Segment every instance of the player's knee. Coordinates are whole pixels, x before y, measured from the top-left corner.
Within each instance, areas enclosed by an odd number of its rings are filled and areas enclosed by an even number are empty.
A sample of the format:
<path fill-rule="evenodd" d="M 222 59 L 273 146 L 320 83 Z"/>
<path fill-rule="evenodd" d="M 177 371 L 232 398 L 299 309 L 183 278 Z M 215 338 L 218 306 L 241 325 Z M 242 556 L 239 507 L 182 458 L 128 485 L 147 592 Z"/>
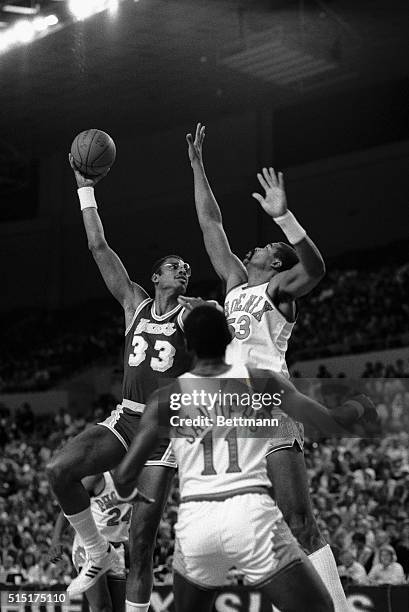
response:
<path fill-rule="evenodd" d="M 50 483 L 53 489 L 57 488 L 65 484 L 69 478 L 72 473 L 68 464 L 57 457 L 50 461 L 46 466 L 46 473 Z"/>

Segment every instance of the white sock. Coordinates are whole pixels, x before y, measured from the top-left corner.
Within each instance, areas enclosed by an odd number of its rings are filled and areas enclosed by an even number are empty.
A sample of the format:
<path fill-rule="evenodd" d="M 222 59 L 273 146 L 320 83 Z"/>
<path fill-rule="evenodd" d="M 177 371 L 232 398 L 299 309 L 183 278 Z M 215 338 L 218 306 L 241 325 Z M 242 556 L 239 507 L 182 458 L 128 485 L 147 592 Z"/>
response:
<path fill-rule="evenodd" d="M 101 535 L 97 527 L 91 512 L 91 508 L 89 507 L 84 510 L 73 515 L 65 515 L 68 520 L 78 534 L 83 544 L 87 554 L 94 559 L 104 556 L 107 552 L 108 544 L 107 540 Z"/>
<path fill-rule="evenodd" d="M 126 607 L 125 612 L 148 612 L 148 611 L 150 604 L 149 602 L 144 604 L 138 603 L 134 603 L 127 600 L 126 601 Z"/>
<path fill-rule="evenodd" d="M 350 612 L 350 611 L 337 569 L 336 562 L 330 547 L 328 544 L 308 556 L 315 569 L 324 583 L 333 600 L 335 612 Z"/>

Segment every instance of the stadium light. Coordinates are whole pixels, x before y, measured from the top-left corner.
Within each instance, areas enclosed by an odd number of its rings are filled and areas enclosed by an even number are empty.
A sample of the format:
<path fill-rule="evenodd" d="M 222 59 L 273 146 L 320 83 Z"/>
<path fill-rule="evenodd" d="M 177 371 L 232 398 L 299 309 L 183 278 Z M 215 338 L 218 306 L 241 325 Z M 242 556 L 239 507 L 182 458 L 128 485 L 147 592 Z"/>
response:
<path fill-rule="evenodd" d="M 116 10 L 118 5 L 118 1 L 108 0 L 87 0 L 86 2 L 83 0 L 69 0 L 68 5 L 69 9 L 73 15 L 76 19 L 81 20 L 85 19 L 96 13 L 101 12 L 107 9 L 112 7 L 112 10 Z"/>
<path fill-rule="evenodd" d="M 17 22 L 11 29 L 11 35 L 15 42 L 20 42 L 25 43 L 30 42 L 33 38 L 35 34 L 35 30 L 32 23 L 26 19 Z"/>
<path fill-rule="evenodd" d="M 18 5 L 6 4 L 1 7 L 2 11 L 14 14 L 25 15 L 35 15 L 39 13 L 40 8 L 39 4 L 33 7 L 27 7 Z"/>

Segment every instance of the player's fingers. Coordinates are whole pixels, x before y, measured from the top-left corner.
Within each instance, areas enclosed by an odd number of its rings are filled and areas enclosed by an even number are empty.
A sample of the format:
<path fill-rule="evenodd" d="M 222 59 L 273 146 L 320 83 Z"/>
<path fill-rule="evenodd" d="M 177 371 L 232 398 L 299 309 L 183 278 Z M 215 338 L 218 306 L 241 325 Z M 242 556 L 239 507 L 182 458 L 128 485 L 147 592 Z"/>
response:
<path fill-rule="evenodd" d="M 192 144 L 193 142 L 193 138 L 191 133 L 189 133 L 186 135 L 186 139 L 188 143 L 188 144 Z"/>
<path fill-rule="evenodd" d="M 274 186 L 275 184 L 275 174 L 274 177 L 271 177 L 268 169 L 267 168 L 263 168 L 262 171 L 264 177 L 269 186 Z"/>
<path fill-rule="evenodd" d="M 267 192 L 270 187 L 261 173 L 257 173 L 257 177 L 261 185 Z"/>
<path fill-rule="evenodd" d="M 69 153 L 69 157 L 68 155 L 70 165 L 73 170 L 76 171 L 76 168 L 74 164 L 74 160 L 72 155 L 73 154 Z"/>
<path fill-rule="evenodd" d="M 263 203 L 262 202 L 264 199 L 260 194 L 256 193 L 252 193 L 252 197 L 254 197 L 259 203 Z"/>
<path fill-rule="evenodd" d="M 275 172 L 274 168 L 270 167 L 269 170 L 270 179 L 274 185 L 277 185 L 278 183 L 277 176 Z"/>
<path fill-rule="evenodd" d="M 195 142 L 199 142 L 198 141 L 200 137 L 201 125 L 201 123 L 197 123 L 195 135 Z"/>
<path fill-rule="evenodd" d="M 283 173 L 282 172 L 278 172 L 278 183 L 280 187 L 280 188 L 284 190 L 285 188 Z"/>

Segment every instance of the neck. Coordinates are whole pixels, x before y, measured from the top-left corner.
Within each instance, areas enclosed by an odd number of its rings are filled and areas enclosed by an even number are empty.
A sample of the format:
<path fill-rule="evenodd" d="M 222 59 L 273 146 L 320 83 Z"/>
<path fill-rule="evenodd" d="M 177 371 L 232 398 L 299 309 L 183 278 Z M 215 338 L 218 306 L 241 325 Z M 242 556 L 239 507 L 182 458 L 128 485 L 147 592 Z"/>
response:
<path fill-rule="evenodd" d="M 269 282 L 273 275 L 271 269 L 267 270 L 256 268 L 255 269 L 251 265 L 248 269 L 248 286 L 254 286 Z"/>
<path fill-rule="evenodd" d="M 227 371 L 231 367 L 225 363 L 224 357 L 208 358 L 200 358 L 196 357 L 194 368 L 190 371 L 194 374 L 200 376 L 207 376 L 221 374 Z"/>
<path fill-rule="evenodd" d="M 156 289 L 154 302 L 155 306 L 155 311 L 157 315 L 161 316 L 174 309 L 178 304 L 177 297 L 178 299 L 179 294 L 175 294 L 174 289 L 165 290 L 157 291 Z"/>

